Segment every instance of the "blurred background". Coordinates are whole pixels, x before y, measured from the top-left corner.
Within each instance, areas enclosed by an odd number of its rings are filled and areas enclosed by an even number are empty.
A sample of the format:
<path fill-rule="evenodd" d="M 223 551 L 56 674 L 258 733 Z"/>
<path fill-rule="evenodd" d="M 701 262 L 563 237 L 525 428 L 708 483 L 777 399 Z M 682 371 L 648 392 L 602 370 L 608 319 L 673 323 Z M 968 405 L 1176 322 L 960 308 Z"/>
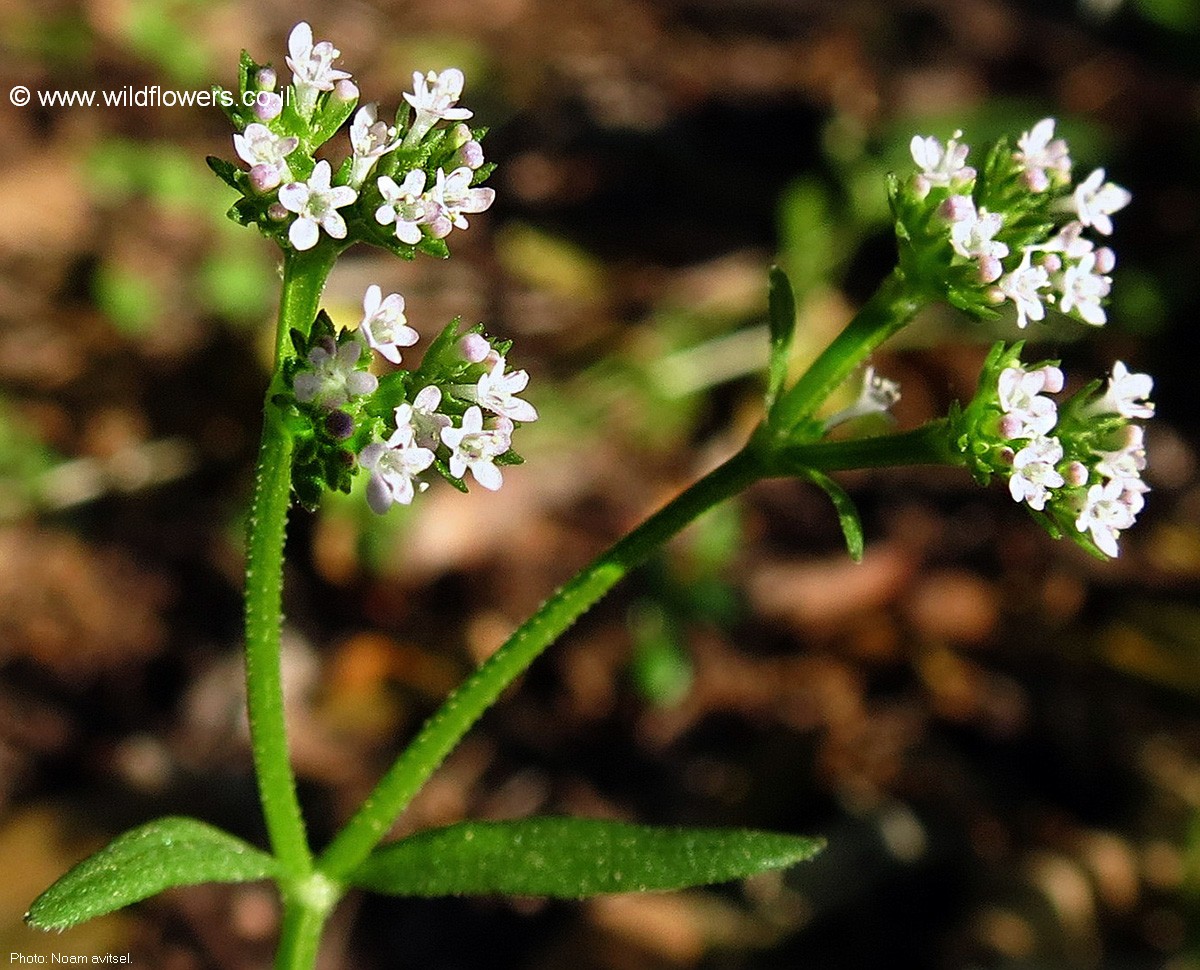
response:
<path fill-rule="evenodd" d="M 1055 115 L 1081 172 L 1100 164 L 1135 196 L 1118 221 L 1112 322 L 1100 332 L 1058 318 L 1024 333 L 1080 383 L 1121 360 L 1156 377 L 1147 507 L 1117 561 L 1103 565 L 1042 533 L 1000 487 L 982 491 L 960 472 L 903 469 L 842 476 L 863 512 L 869 551 L 851 565 L 827 499 L 799 481 L 766 482 L 706 517 L 601 603 L 486 716 L 398 824 L 397 833 L 463 819 L 566 813 L 674 824 L 747 825 L 829 837 L 820 859 L 781 875 L 688 893 L 589 901 L 348 899 L 331 923 L 321 966 L 613 970 L 705 968 L 1200 968 L 1200 500 L 1195 333 L 1200 275 L 1200 6 L 1192 0 L 660 0 L 437 0 L 336 4 L 178 0 L 2 0 L 0 10 L 0 755 L 0 953 L 131 953 L 135 966 L 180 970 L 268 966 L 278 924 L 272 893 L 261 885 L 180 890 L 60 936 L 33 934 L 20 921 L 28 902 L 73 862 L 124 829 L 164 813 L 192 814 L 263 842 L 240 699 L 241 545 L 279 279 L 271 245 L 223 218 L 233 196 L 203 165 L 206 153 L 234 157 L 227 122 L 215 109 L 13 107 L 10 86 L 71 90 L 234 85 L 240 48 L 282 67 L 288 30 L 302 17 L 338 46 L 367 99 L 393 112 L 414 71 L 462 66 L 499 198 L 452 240 L 453 260 L 407 263 L 364 249 L 341 259 L 325 296 L 335 320 L 354 325 L 367 283 L 402 292 L 425 340 L 456 314 L 512 338 L 542 420 L 520 433 L 525 463 L 496 494 L 433 488 L 409 509 L 375 518 L 357 493 L 290 521 L 285 664 L 297 769 L 314 839 L 324 843 L 439 699 L 577 568 L 741 443 L 760 416 L 766 266 L 776 260 L 791 273 L 801 302 L 796 367 L 822 348 L 893 264 L 882 174 L 905 163 L 910 136 L 963 129 L 973 145 Z M 935 309 L 873 361 L 903 386 L 897 426 L 912 427 L 970 394 L 988 343 L 1018 334 L 1010 318 L 987 326 Z"/>

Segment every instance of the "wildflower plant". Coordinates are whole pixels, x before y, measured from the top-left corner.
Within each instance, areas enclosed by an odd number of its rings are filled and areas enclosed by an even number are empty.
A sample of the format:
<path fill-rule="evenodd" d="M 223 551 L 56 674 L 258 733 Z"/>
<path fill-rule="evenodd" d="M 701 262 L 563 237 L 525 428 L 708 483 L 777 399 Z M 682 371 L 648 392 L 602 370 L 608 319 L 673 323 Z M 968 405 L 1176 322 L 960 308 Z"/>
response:
<path fill-rule="evenodd" d="M 328 490 L 348 491 L 364 475 L 366 500 L 376 514 L 414 502 L 439 478 L 460 489 L 501 489 L 522 425 L 538 420 L 526 371 L 510 364 L 511 342 L 455 319 L 429 340 L 414 368 L 412 350 L 424 337 L 407 323 L 403 295 L 368 286 L 357 327 L 340 330 L 319 306 L 324 283 L 339 254 L 354 242 L 376 245 L 404 258 L 449 255 L 447 240 L 494 201 L 481 145 L 487 130 L 468 127 L 464 75 L 455 68 L 413 74 L 413 88 L 390 119 L 376 104 L 358 105 L 358 89 L 337 63 L 341 53 L 301 22 L 287 41 L 291 84 L 281 88 L 278 71 L 243 54 L 230 116 L 238 165 L 211 157 L 213 171 L 240 194 L 229 216 L 275 240 L 283 254 L 282 294 L 247 543 L 246 682 L 253 757 L 271 847 L 269 853 L 195 819 L 167 817 L 131 830 L 66 874 L 34 902 L 27 918 L 33 926 L 59 930 L 179 885 L 273 879 L 284 904 L 278 968 L 312 968 L 323 926 L 342 895 L 355 888 L 406 896 L 497 893 L 575 898 L 601 893 L 671 889 L 732 879 L 805 861 L 822 848 L 818 838 L 742 830 L 666 829 L 586 819 L 550 818 L 461 823 L 381 844 L 396 819 L 479 717 L 534 660 L 617 582 L 697 516 L 763 478 L 794 475 L 812 482 L 829 494 L 854 559 L 863 555 L 863 535 L 852 500 L 828 473 L 848 469 L 934 462 L 963 468 L 984 485 L 996 476 L 1044 528 L 1101 558 L 1119 555 L 1119 539 L 1145 504 L 1143 421 L 1153 415 L 1151 379 L 1117 362 L 1110 375 L 1071 392 L 1057 360 L 1023 361 L 1024 342 L 993 346 L 972 399 L 916 430 L 853 438 L 856 419 L 890 409 L 901 388 L 867 364 L 871 353 L 930 303 L 944 300 L 976 317 L 992 317 L 1009 305 L 1022 329 L 1056 312 L 1102 326 L 1116 257 L 1103 242 L 1130 196 L 1097 169 L 1075 184 L 1069 148 L 1049 118 L 975 156 L 958 131 L 947 141 L 920 135 L 911 141 L 912 170 L 889 178 L 899 264 L 830 346 L 789 386 L 788 371 L 796 314 L 791 286 L 781 270 L 771 270 L 769 290 L 770 358 L 763 420 L 742 449 L 628 534 L 551 596 L 428 720 L 331 843 L 316 853 L 309 842 L 288 753 L 279 663 L 285 517 L 292 502 L 314 509 Z M 829 396 L 849 380 L 862 380 L 856 401 L 841 411 L 826 414 Z M 341 133 L 345 158 L 336 165 L 314 153 Z"/>

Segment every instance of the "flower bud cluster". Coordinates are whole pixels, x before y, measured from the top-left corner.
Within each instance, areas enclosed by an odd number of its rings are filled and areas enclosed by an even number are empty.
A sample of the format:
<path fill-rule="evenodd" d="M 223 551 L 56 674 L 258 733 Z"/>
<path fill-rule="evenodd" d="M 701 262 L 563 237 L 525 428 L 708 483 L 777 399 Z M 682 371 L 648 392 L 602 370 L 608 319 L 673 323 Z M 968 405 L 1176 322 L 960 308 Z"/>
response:
<path fill-rule="evenodd" d="M 914 136 L 909 149 L 917 170 L 907 178 L 891 177 L 890 192 L 904 272 L 913 283 L 980 317 L 994 315 L 996 306 L 1012 303 L 1019 327 L 1044 319 L 1048 305 L 1094 326 L 1106 323 L 1104 303 L 1111 290 L 1115 253 L 1083 235 L 1088 228 L 1105 237 L 1113 233 L 1112 214 L 1129 204 L 1131 193 L 1107 180 L 1103 169 L 1096 169 L 1078 185 L 1072 185 L 1072 161 L 1066 140 L 1054 137 L 1055 119 L 1045 118 L 1019 137 L 1014 150 L 1004 138 L 990 148 L 979 169 L 966 164 L 971 151 L 958 130 L 945 145 L 935 137 Z"/>
<path fill-rule="evenodd" d="M 456 319 L 433 341 L 416 371 L 398 370 L 377 378 L 369 369 L 376 354 L 394 364 L 402 363 L 401 349 L 416 344 L 420 336 L 406 323 L 404 298 L 372 284 L 363 297 L 363 316 L 356 329 L 337 332 L 327 314 L 320 313 L 308 338 L 293 330 L 292 337 L 296 355 L 284 364 L 283 379 L 290 392 L 275 397 L 295 441 L 292 486 L 301 503 L 314 508 L 324 488 L 349 492 L 353 478 L 360 470 L 368 472 L 367 498 L 371 508 L 380 515 L 396 503 L 409 505 L 417 493 L 427 488 L 426 473 L 440 474 L 464 491 L 467 471 L 480 486 L 494 491 L 504 483 L 501 467 L 522 461 L 512 449 L 512 436 L 518 425 L 538 419 L 535 406 L 518 397 L 529 383 L 526 371 L 509 371 L 506 358 L 511 342 L 488 339 L 479 325 L 462 333 Z"/>
<path fill-rule="evenodd" d="M 444 240 L 454 228 L 468 228 L 467 215 L 485 211 L 494 201 L 493 189 L 479 187 L 495 166 L 485 163 L 480 143 L 486 132 L 466 125 L 473 112 L 457 105 L 466 80 L 459 69 L 413 74 L 414 86 L 391 123 L 380 118 L 378 105 L 370 102 L 354 111 L 360 95 L 349 74 L 333 66 L 341 54 L 329 41 L 314 42 L 311 27 L 302 21 L 289 34 L 287 63 L 293 83 L 279 92 L 276 69 L 242 56 L 238 94 L 228 112 L 236 128 L 234 150 L 248 171 L 216 157 L 207 160 L 217 174 L 242 194 L 229 216 L 243 225 L 255 225 L 285 248 L 304 252 L 329 241 L 340 248 L 355 241 L 371 242 L 409 259 L 419 250 L 439 257 L 449 254 Z M 349 121 L 350 154 L 335 168 L 314 153 Z"/>
<path fill-rule="evenodd" d="M 1143 427 L 1133 421 L 1153 416 L 1154 406 L 1148 399 L 1153 383 L 1150 375 L 1130 373 L 1122 362 L 1115 362 L 1106 387 L 1094 380 L 1060 405 L 1055 396 L 1064 389 L 1065 378 L 1056 361 L 1026 366 L 1019 360 L 1023 343 L 995 345 L 985 364 L 977 394 L 967 407 L 951 415 L 954 446 L 960 450 L 977 480 L 986 483 L 994 474 L 1005 478 L 1014 501 L 1025 504 L 1054 537 L 1066 535 L 1089 550 L 1111 557 L 1118 556 L 1118 534 L 1133 525 L 1149 489 L 1141 474 L 1146 466 Z"/>

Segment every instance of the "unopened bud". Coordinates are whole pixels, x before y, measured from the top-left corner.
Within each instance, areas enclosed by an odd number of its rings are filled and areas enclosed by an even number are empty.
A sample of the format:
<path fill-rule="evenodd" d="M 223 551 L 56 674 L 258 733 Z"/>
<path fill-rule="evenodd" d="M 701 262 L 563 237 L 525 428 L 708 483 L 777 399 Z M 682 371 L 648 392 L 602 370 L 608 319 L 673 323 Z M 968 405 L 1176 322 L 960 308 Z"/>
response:
<path fill-rule="evenodd" d="M 279 223 L 285 220 L 289 217 L 289 211 L 280 203 L 276 202 L 271 205 L 267 211 L 268 218 Z"/>
<path fill-rule="evenodd" d="M 256 117 L 263 121 L 270 121 L 282 114 L 283 100 L 280 95 L 265 91 L 260 91 L 256 96 L 253 109 Z"/>
<path fill-rule="evenodd" d="M 354 431 L 354 422 L 351 416 L 342 410 L 332 410 L 325 419 L 325 430 L 336 440 L 344 440 L 350 437 Z"/>
<path fill-rule="evenodd" d="M 1102 274 L 1107 274 L 1112 271 L 1116 264 L 1116 259 L 1114 251 L 1108 247 L 1103 247 L 1095 251 L 1095 263 L 1094 267 L 1097 273 Z"/>
<path fill-rule="evenodd" d="M 359 89 L 353 82 L 347 79 L 343 79 L 336 82 L 332 91 L 332 97 L 345 102 L 352 102 L 357 100 L 359 96 Z"/>
<path fill-rule="evenodd" d="M 473 135 L 470 128 L 466 125 L 462 123 L 458 123 L 452 128 L 447 141 L 450 147 L 456 149 L 461 147 L 473 139 Z"/>
<path fill-rule="evenodd" d="M 1023 426 L 1020 418 L 1012 414 L 1005 414 L 1000 420 L 998 426 L 998 431 L 1003 438 L 1010 439 L 1018 437 L 1021 434 Z"/>
<path fill-rule="evenodd" d="M 1065 380 L 1063 373 L 1060 368 L 1051 365 L 1047 365 L 1035 372 L 1043 376 L 1043 390 L 1049 393 L 1058 393 L 1064 388 Z"/>
<path fill-rule="evenodd" d="M 273 92 L 277 85 L 277 76 L 275 70 L 269 67 L 265 67 L 258 71 L 255 77 L 255 82 L 257 89 L 261 92 Z"/>
<path fill-rule="evenodd" d="M 470 333 L 460 339 L 458 347 L 459 351 L 465 360 L 473 364 L 483 363 L 491 349 L 489 342 L 478 333 Z"/>
<path fill-rule="evenodd" d="M 1003 273 L 1003 266 L 1000 260 L 993 256 L 983 256 L 978 261 L 978 265 L 979 281 L 984 284 L 992 283 L 999 279 Z"/>
<path fill-rule="evenodd" d="M 267 164 L 253 165 L 249 172 L 249 179 L 251 186 L 256 193 L 263 194 L 276 188 L 281 182 L 280 172 L 277 167 Z"/>
<path fill-rule="evenodd" d="M 1042 267 L 1049 273 L 1055 273 L 1062 269 L 1062 261 L 1059 255 L 1055 253 L 1046 253 L 1041 262 Z"/>
<path fill-rule="evenodd" d="M 954 195 L 947 198 L 938 208 L 938 214 L 943 218 L 951 222 L 957 222 L 974 218 L 977 214 L 973 198 L 965 195 Z"/>
<path fill-rule="evenodd" d="M 1069 485 L 1078 487 L 1084 485 L 1088 482 L 1089 476 L 1087 467 L 1082 463 L 1078 461 L 1072 461 L 1065 470 L 1064 478 Z"/>
<path fill-rule="evenodd" d="M 480 168 L 484 162 L 484 156 L 482 147 L 478 141 L 471 140 L 459 148 L 454 157 L 455 166 L 464 166 L 474 171 Z"/>

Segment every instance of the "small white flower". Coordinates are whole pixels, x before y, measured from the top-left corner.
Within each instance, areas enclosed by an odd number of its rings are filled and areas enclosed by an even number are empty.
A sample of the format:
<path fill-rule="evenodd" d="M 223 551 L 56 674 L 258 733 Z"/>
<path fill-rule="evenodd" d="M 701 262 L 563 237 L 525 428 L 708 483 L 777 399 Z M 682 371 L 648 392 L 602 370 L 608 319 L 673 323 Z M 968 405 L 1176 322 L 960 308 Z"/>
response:
<path fill-rule="evenodd" d="M 427 206 L 426 219 L 435 238 L 444 238 L 453 228 L 466 229 L 470 226 L 464 214 L 482 212 L 490 207 L 495 197 L 495 191 L 490 188 L 472 188 L 470 183 L 474 173 L 465 166 L 454 170 L 448 175 L 439 167 L 434 187 L 423 197 Z"/>
<path fill-rule="evenodd" d="M 1038 122 L 1029 132 L 1023 133 L 1018 142 L 1018 150 L 1013 157 L 1022 167 L 1027 185 L 1034 192 L 1044 192 L 1054 180 L 1063 184 L 1070 179 L 1071 163 L 1067 141 L 1053 138 L 1055 122 L 1054 118 L 1047 118 Z"/>
<path fill-rule="evenodd" d="M 901 397 L 900 387 L 899 383 L 877 374 L 873 366 L 868 366 L 864 371 L 861 390 L 857 399 L 854 403 L 830 416 L 824 423 L 824 430 L 828 431 L 848 421 L 871 414 L 886 413 Z"/>
<path fill-rule="evenodd" d="M 1057 422 L 1057 406 L 1051 398 L 1044 396 L 1042 392 L 1057 393 L 1064 385 L 1064 376 L 1058 367 L 1046 366 L 1031 372 L 1017 366 L 1004 369 L 999 375 L 997 384 L 998 400 L 1005 417 L 1001 424 L 1001 430 L 1007 438 L 1039 438 L 1048 434 Z"/>
<path fill-rule="evenodd" d="M 288 39 L 289 55 L 285 60 L 293 73 L 293 81 L 297 94 L 297 110 L 307 121 L 310 117 L 319 92 L 332 90 L 336 82 L 351 78 L 349 73 L 333 68 L 332 63 L 341 53 L 327 40 L 314 45 L 311 27 L 307 22 L 300 22 L 293 29 Z"/>
<path fill-rule="evenodd" d="M 1130 424 L 1125 427 L 1126 439 L 1125 443 L 1119 450 L 1097 452 L 1099 460 L 1096 465 L 1096 471 L 1109 480 L 1120 481 L 1124 492 L 1146 493 L 1151 489 L 1142 479 L 1140 474 L 1147 466 L 1144 444 L 1144 430 L 1140 425 Z"/>
<path fill-rule="evenodd" d="M 516 397 L 528 385 L 529 377 L 525 370 L 503 373 L 507 362 L 500 356 L 493 365 L 491 370 L 481 375 L 475 385 L 455 385 L 454 392 L 457 397 L 478 404 L 494 413 L 508 418 L 513 421 L 530 422 L 537 420 L 538 414 L 533 405 Z"/>
<path fill-rule="evenodd" d="M 1126 492 L 1119 480 L 1113 480 L 1103 484 L 1097 483 L 1089 488 L 1075 523 L 1076 528 L 1080 533 L 1089 532 L 1095 545 L 1108 556 L 1115 557 L 1119 555 L 1117 540 L 1119 532 L 1130 527 L 1134 522 L 1143 500 L 1139 494 Z"/>
<path fill-rule="evenodd" d="M 418 341 L 419 336 L 416 330 L 408 326 L 404 312 L 405 302 L 403 296 L 394 292 L 383 299 L 379 285 L 372 284 L 366 290 L 363 302 L 364 315 L 359 326 L 369 345 L 393 364 L 400 364 L 402 359 L 399 348 L 411 346 Z"/>
<path fill-rule="evenodd" d="M 1114 365 L 1105 394 L 1090 405 L 1088 409 L 1091 414 L 1106 414 L 1116 413 L 1128 419 L 1135 418 L 1151 418 L 1155 412 L 1154 404 L 1148 400 L 1153 387 L 1153 380 L 1150 375 L 1130 373 L 1122 361 L 1116 361 Z"/>
<path fill-rule="evenodd" d="M 394 126 L 389 126 L 377 118 L 378 104 L 372 103 L 360 108 L 356 113 L 349 130 L 352 149 L 351 169 L 348 180 L 349 185 L 357 188 L 362 184 L 379 158 L 396 148 L 400 143 Z"/>
<path fill-rule="evenodd" d="M 401 186 L 388 176 L 382 176 L 377 181 L 377 186 L 385 201 L 376 209 L 375 218 L 380 225 L 394 224 L 397 238 L 406 243 L 414 245 L 422 240 L 421 224 L 427 221 L 428 206 L 422 194 L 425 188 L 425 173 L 419 169 L 408 173 Z"/>
<path fill-rule="evenodd" d="M 507 452 L 510 446 L 511 422 L 491 429 L 484 429 L 481 408 L 473 405 L 464 414 L 460 428 L 446 427 L 441 432 L 442 442 L 452 450 L 449 465 L 451 475 L 461 479 L 469 469 L 479 485 L 493 491 L 499 489 L 503 483 L 502 473 L 494 463 L 494 459 Z"/>
<path fill-rule="evenodd" d="M 299 143 L 298 136 L 282 137 L 274 133 L 264 125 L 252 122 L 246 128 L 244 132 L 233 136 L 236 152 L 240 158 L 253 168 L 264 165 L 273 175 L 274 184 L 267 188 L 273 188 L 283 182 L 291 179 L 292 175 L 286 159 L 288 155 L 296 149 Z"/>
<path fill-rule="evenodd" d="M 1065 480 L 1056 467 L 1063 457 L 1061 442 L 1055 437 L 1039 437 L 1032 440 L 1014 456 L 1009 484 L 1010 493 L 1016 502 L 1026 502 L 1033 510 L 1042 511 L 1051 494 L 1050 490 L 1063 486 Z"/>
<path fill-rule="evenodd" d="M 952 223 L 950 229 L 950 239 L 953 250 L 964 258 L 975 259 L 991 258 L 1000 259 L 1008 255 L 1009 247 L 993 238 L 1003 225 L 1003 216 L 999 213 L 991 213 L 984 209 L 976 212 L 973 201 L 966 197 L 971 201 L 970 212 Z"/>
<path fill-rule="evenodd" d="M 413 73 L 414 93 L 404 93 L 404 99 L 414 108 L 415 116 L 403 143 L 409 147 L 420 141 L 437 122 L 442 120 L 459 121 L 471 118 L 473 114 L 469 109 L 453 107 L 461 96 L 465 80 L 463 72 L 455 68 L 449 68 L 439 73 L 431 71 L 424 75 L 419 72 Z"/>
<path fill-rule="evenodd" d="M 1078 260 L 1094 250 L 1094 243 L 1081 235 L 1085 227 L 1081 221 L 1073 220 L 1062 227 L 1056 235 L 1040 246 L 1032 246 L 1028 248 L 1053 253 L 1060 253 L 1067 258 Z"/>
<path fill-rule="evenodd" d="M 998 290 L 1004 297 L 1013 301 L 1017 309 L 1017 325 L 1023 329 L 1028 325 L 1029 320 L 1040 321 L 1045 318 L 1045 308 L 1039 291 L 1051 285 L 1049 275 L 1043 266 L 1031 264 L 1030 251 L 1026 250 L 1021 263 L 1014 271 L 1002 277 L 997 285 Z"/>
<path fill-rule="evenodd" d="M 915 179 L 918 192 L 923 198 L 933 186 L 948 186 L 954 183 L 965 183 L 975 178 L 976 170 L 964 164 L 970 150 L 969 146 L 958 142 L 963 132 L 957 131 L 945 145 L 934 136 L 914 136 L 910 143 L 910 152 L 914 161 L 921 169 Z"/>
<path fill-rule="evenodd" d="M 1103 235 L 1111 235 L 1113 226 L 1110 215 L 1125 207 L 1132 199 L 1132 194 L 1125 189 L 1111 182 L 1104 183 L 1105 173 L 1103 169 L 1095 169 L 1087 179 L 1076 187 L 1073 197 L 1073 208 L 1083 226 L 1092 226 Z"/>
<path fill-rule="evenodd" d="M 1073 311 L 1087 323 L 1098 326 L 1106 323 L 1106 314 L 1101 302 L 1111 291 L 1111 278 L 1094 271 L 1097 259 L 1095 252 L 1088 252 L 1074 265 L 1068 267 L 1059 280 L 1060 301 L 1058 306 L 1062 312 L 1067 313 Z"/>
<path fill-rule="evenodd" d="M 321 227 L 331 238 L 344 239 L 347 233 L 345 221 L 336 210 L 352 203 L 357 197 L 356 190 L 348 186 L 330 187 L 331 169 L 328 161 L 322 160 L 316 164 L 308 183 L 292 182 L 279 189 L 279 201 L 289 211 L 298 215 L 289 228 L 289 240 L 296 250 L 305 251 L 316 245 Z"/>
<path fill-rule="evenodd" d="M 377 377 L 357 368 L 363 349 L 362 343 L 356 339 L 350 339 L 337 346 L 329 339 L 312 348 L 307 358 L 310 368 L 295 375 L 293 386 L 296 399 L 302 403 L 312 402 L 323 408 L 334 409 L 346 404 L 351 397 L 372 393 L 378 386 Z"/>
<path fill-rule="evenodd" d="M 452 422 L 449 416 L 438 411 L 441 401 L 441 390 L 435 385 L 428 385 L 418 393 L 411 404 L 405 403 L 395 409 L 396 428 L 411 427 L 415 442 L 425 447 L 436 449 L 441 441 L 441 431 L 452 426 Z"/>
<path fill-rule="evenodd" d="M 359 455 L 359 465 L 371 472 L 367 488 L 367 498 L 370 508 L 378 514 L 385 514 L 393 503 L 410 504 L 415 496 L 414 477 L 432 465 L 435 455 L 430 449 L 419 446 L 413 440 L 411 428 L 401 425 L 386 443 L 375 442 L 365 447 Z"/>

